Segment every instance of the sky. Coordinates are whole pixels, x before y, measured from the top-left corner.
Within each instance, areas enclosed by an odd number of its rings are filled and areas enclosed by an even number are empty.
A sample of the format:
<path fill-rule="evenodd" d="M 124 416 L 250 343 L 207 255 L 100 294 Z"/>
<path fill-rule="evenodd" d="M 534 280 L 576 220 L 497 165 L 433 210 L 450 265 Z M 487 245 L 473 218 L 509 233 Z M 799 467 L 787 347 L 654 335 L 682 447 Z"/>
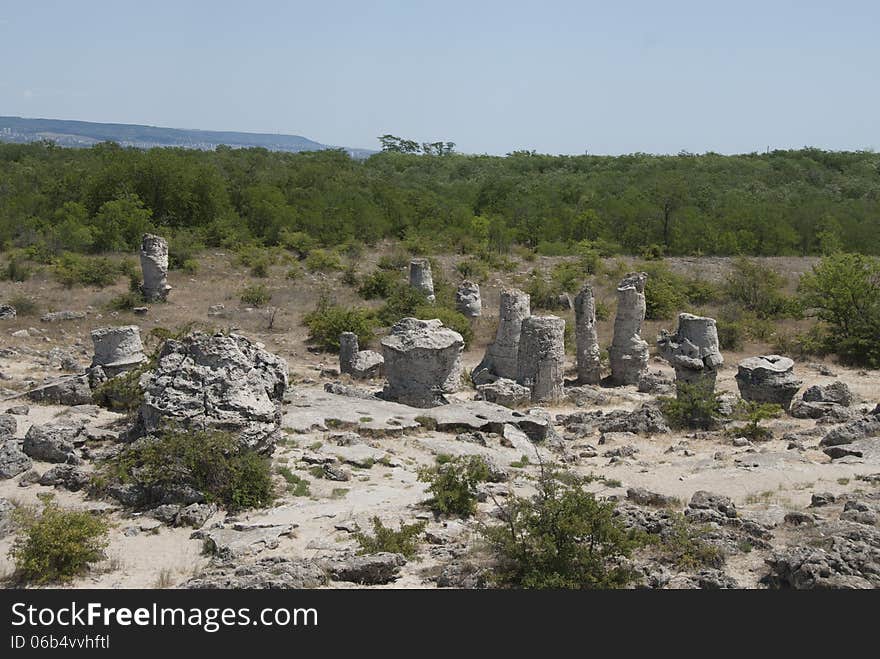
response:
<path fill-rule="evenodd" d="M 296 134 L 327 144 L 379 149 L 377 136 L 388 133 L 420 141 L 453 141 L 462 152 L 498 154 L 524 149 L 546 153 L 591 154 L 707 152 L 739 153 L 808 146 L 839 150 L 880 149 L 880 3 L 875 0 L 598 1 L 400 1 L 138 0 L 90 1 L 0 0 L 0 115 L 143 124 L 172 127 Z"/>

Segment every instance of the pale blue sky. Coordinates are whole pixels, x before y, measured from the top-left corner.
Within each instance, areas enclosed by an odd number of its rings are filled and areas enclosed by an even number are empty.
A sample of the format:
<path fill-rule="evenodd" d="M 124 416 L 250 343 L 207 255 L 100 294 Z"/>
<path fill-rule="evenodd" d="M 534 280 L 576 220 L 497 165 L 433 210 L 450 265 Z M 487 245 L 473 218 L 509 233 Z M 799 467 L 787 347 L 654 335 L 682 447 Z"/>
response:
<path fill-rule="evenodd" d="M 78 1 L 0 0 L 0 114 L 193 128 L 299 134 L 329 144 L 378 149 L 376 136 L 388 132 L 422 141 L 453 140 L 466 152 L 502 154 L 520 148 L 550 153 L 705 152 L 731 153 L 809 145 L 834 149 L 880 148 L 880 2 L 867 0 L 590 1 L 439 1 L 433 2 L 217 0 L 210 2 L 152 0 Z"/>

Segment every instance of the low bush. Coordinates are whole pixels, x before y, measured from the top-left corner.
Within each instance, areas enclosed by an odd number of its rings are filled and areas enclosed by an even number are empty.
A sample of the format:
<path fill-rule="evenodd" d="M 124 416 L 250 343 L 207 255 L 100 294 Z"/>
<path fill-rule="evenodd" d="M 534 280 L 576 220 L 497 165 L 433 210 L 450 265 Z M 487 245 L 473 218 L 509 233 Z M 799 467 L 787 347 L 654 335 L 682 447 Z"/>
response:
<path fill-rule="evenodd" d="M 54 271 L 56 279 L 67 288 L 71 288 L 77 285 L 90 286 L 101 288 L 112 285 L 123 272 L 123 266 L 106 257 L 88 257 L 69 253 L 65 253 L 55 262 Z"/>
<path fill-rule="evenodd" d="M 14 254 L 10 258 L 6 265 L 0 268 L 0 280 L 16 282 L 22 282 L 27 280 L 33 275 L 33 269 L 21 258 Z"/>
<path fill-rule="evenodd" d="M 262 284 L 254 284 L 243 289 L 240 295 L 240 299 L 242 303 L 258 308 L 266 306 L 271 300 L 272 295 L 268 288 Z"/>
<path fill-rule="evenodd" d="M 484 282 L 489 277 L 489 267 L 483 262 L 476 259 L 470 259 L 459 262 L 456 266 L 456 270 L 463 278 L 480 283 Z"/>
<path fill-rule="evenodd" d="M 660 408 L 672 428 L 694 428 L 708 430 L 717 426 L 721 415 L 721 406 L 720 393 L 714 391 L 711 387 L 701 384 L 693 384 L 677 383 L 677 397 L 660 397 Z"/>
<path fill-rule="evenodd" d="M 488 468 L 484 460 L 478 456 L 460 456 L 441 464 L 420 469 L 417 476 L 420 481 L 428 483 L 428 490 L 432 495 L 427 504 L 435 513 L 470 517 L 476 510 L 478 484 L 487 480 L 489 475 Z"/>
<path fill-rule="evenodd" d="M 498 585 L 513 588 L 548 589 L 601 589 L 624 588 L 638 578 L 624 560 L 645 541 L 639 534 L 626 530 L 614 515 L 615 503 L 598 500 L 585 489 L 591 479 L 542 467 L 536 494 L 530 497 L 512 496 L 500 509 L 501 524 L 482 528 L 482 533 L 491 548 L 495 561 L 493 576 Z"/>
<path fill-rule="evenodd" d="M 402 523 L 397 530 L 383 525 L 379 517 L 373 517 L 371 521 L 372 529 L 372 536 L 360 531 L 355 534 L 355 538 L 360 546 L 359 554 L 373 554 L 381 552 L 399 553 L 408 559 L 413 559 L 416 555 L 419 535 L 425 530 L 426 522 L 420 522 L 408 525 Z"/>
<path fill-rule="evenodd" d="M 95 404 L 113 411 L 132 414 L 137 411 L 143 401 L 144 392 L 139 383 L 141 377 L 145 371 L 146 365 L 136 368 L 109 379 L 97 386 L 92 392 L 92 397 Z"/>
<path fill-rule="evenodd" d="M 394 272 L 387 270 L 378 269 L 364 277 L 358 290 L 359 295 L 366 300 L 377 299 L 386 299 L 392 294 L 399 283 L 399 276 Z"/>
<path fill-rule="evenodd" d="M 779 405 L 775 404 L 752 401 L 740 400 L 734 411 L 734 418 L 748 422 L 744 425 L 732 427 L 726 431 L 729 436 L 744 437 L 752 441 L 764 441 L 772 438 L 772 432 L 767 428 L 760 425 L 762 421 L 780 416 L 782 409 Z"/>
<path fill-rule="evenodd" d="M 339 350 L 339 335 L 344 332 L 352 332 L 357 335 L 360 344 L 366 344 L 373 340 L 376 321 L 374 314 L 368 309 L 360 307 L 350 307 L 332 304 L 327 297 L 322 297 L 313 311 L 305 315 L 303 323 L 309 330 L 308 341 L 324 350 L 334 352 Z"/>
<path fill-rule="evenodd" d="M 110 299 L 105 307 L 112 311 L 130 311 L 135 308 L 144 304 L 144 298 L 139 292 L 130 291 L 118 295 Z"/>
<path fill-rule="evenodd" d="M 157 437 L 146 438 L 129 445 L 102 467 L 102 475 L 109 481 L 137 483 L 150 496 L 187 485 L 204 494 L 207 501 L 220 503 L 231 511 L 266 506 L 274 499 L 269 458 L 241 446 L 234 434 L 216 431 L 196 431 L 170 430 Z"/>
<path fill-rule="evenodd" d="M 339 255 L 335 252 L 323 249 L 314 249 L 308 255 L 305 260 L 305 265 L 306 269 L 312 272 L 319 272 L 326 273 L 343 270 L 343 266 Z"/>
<path fill-rule="evenodd" d="M 742 257 L 734 261 L 731 271 L 726 278 L 723 287 L 727 299 L 740 307 L 755 313 L 761 318 L 771 318 L 792 315 L 792 302 L 781 292 L 786 281 L 779 273 L 755 260 Z"/>
<path fill-rule="evenodd" d="M 22 582 L 42 584 L 57 582 L 66 582 L 85 573 L 91 564 L 100 561 L 104 556 L 103 551 L 108 543 L 109 524 L 106 520 L 89 512 L 64 509 L 55 502 L 52 496 L 43 496 L 44 507 L 40 513 L 35 507 L 18 507 L 14 513 L 14 520 L 20 530 L 9 551 L 9 556 L 15 562 L 16 575 Z"/>

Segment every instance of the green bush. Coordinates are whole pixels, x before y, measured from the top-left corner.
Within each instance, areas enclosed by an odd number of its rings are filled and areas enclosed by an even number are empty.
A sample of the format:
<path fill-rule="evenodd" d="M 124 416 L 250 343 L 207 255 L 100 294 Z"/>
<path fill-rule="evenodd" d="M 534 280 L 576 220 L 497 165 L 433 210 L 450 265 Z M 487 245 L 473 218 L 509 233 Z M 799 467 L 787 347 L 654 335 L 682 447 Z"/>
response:
<path fill-rule="evenodd" d="M 17 577 L 24 582 L 42 584 L 68 581 L 86 572 L 90 565 L 103 559 L 103 551 L 108 543 L 107 536 L 109 525 L 106 520 L 89 512 L 63 509 L 50 496 L 43 496 L 44 506 L 41 514 L 33 507 L 18 507 L 14 513 L 14 520 L 20 530 L 9 551 L 9 556 L 15 563 Z"/>
<path fill-rule="evenodd" d="M 376 323 L 375 317 L 369 309 L 358 307 L 350 307 L 332 304 L 327 297 L 322 297 L 313 311 L 305 315 L 303 323 L 309 330 L 308 341 L 326 351 L 334 352 L 339 350 L 339 335 L 344 332 L 352 332 L 357 334 L 360 345 L 366 344 L 373 340 Z"/>
<path fill-rule="evenodd" d="M 456 266 L 456 270 L 463 278 L 480 283 L 484 282 L 489 277 L 489 268 L 484 262 L 476 259 L 470 259 L 459 262 Z"/>
<path fill-rule="evenodd" d="M 418 536 L 425 530 L 426 522 L 420 522 L 411 525 L 401 524 L 397 530 L 384 526 L 379 518 L 374 516 L 371 520 L 373 534 L 369 535 L 360 531 L 355 534 L 355 538 L 360 546 L 359 554 L 363 555 L 383 552 L 398 553 L 409 559 L 413 559 L 417 554 Z"/>
<path fill-rule="evenodd" d="M 309 271 L 326 273 L 343 270 L 343 266 L 339 256 L 336 252 L 322 249 L 314 249 L 308 255 L 305 260 L 305 266 Z"/>
<path fill-rule="evenodd" d="M 400 282 L 397 273 L 387 270 L 378 269 L 364 278 L 358 290 L 359 295 L 366 300 L 388 298 L 394 291 Z"/>
<path fill-rule="evenodd" d="M 377 266 L 380 270 L 397 271 L 401 270 L 407 266 L 410 260 L 409 254 L 399 248 L 394 250 L 391 254 L 383 255 L 378 259 Z"/>
<path fill-rule="evenodd" d="M 493 575 L 498 585 L 513 588 L 548 589 L 600 589 L 623 588 L 636 580 L 637 576 L 624 560 L 645 541 L 638 534 L 625 529 L 614 515 L 615 503 L 599 501 L 585 489 L 591 479 L 542 467 L 535 495 L 530 497 L 512 496 L 501 508 L 501 524 L 482 528 L 482 533 L 492 549 L 495 561 Z"/>
<path fill-rule="evenodd" d="M 133 369 L 109 379 L 97 386 L 92 392 L 92 396 L 94 403 L 109 410 L 131 414 L 137 411 L 143 401 L 144 393 L 138 382 L 148 366 L 144 365 L 138 368 Z"/>
<path fill-rule="evenodd" d="M 426 304 L 425 296 L 407 284 L 399 283 L 376 315 L 383 326 L 391 326 L 406 317 L 413 317 L 417 310 Z"/>
<path fill-rule="evenodd" d="M 715 301 L 720 297 L 717 289 L 709 283 L 699 279 L 682 276 L 672 271 L 664 262 L 643 262 L 639 268 L 649 274 L 645 286 L 646 318 L 652 320 L 665 320 L 673 318 L 679 313 L 690 307 L 704 305 Z"/>
<path fill-rule="evenodd" d="M 716 325 L 719 341 L 720 349 L 724 351 L 741 351 L 744 346 L 744 342 L 746 335 L 746 330 L 741 322 L 718 319 Z"/>
<path fill-rule="evenodd" d="M 33 269 L 20 258 L 16 255 L 12 255 L 4 267 L 0 268 L 0 280 L 18 282 L 22 282 L 27 280 L 33 275 Z"/>
<path fill-rule="evenodd" d="M 248 305 L 259 308 L 267 305 L 271 301 L 272 295 L 268 288 L 262 284 L 256 284 L 247 287 L 241 292 L 240 297 L 241 302 Z"/>
<path fill-rule="evenodd" d="M 56 279 L 67 288 L 71 288 L 77 285 L 90 286 L 101 288 L 112 285 L 123 272 L 121 266 L 109 258 L 103 257 L 87 257 L 70 253 L 65 253 L 55 262 L 54 271 Z"/>
<path fill-rule="evenodd" d="M 204 494 L 207 501 L 222 503 L 229 511 L 268 506 L 273 498 L 270 462 L 268 458 L 242 446 L 233 434 L 216 431 L 194 431 L 170 430 L 157 437 L 148 437 L 129 445 L 103 466 L 102 473 L 109 481 L 132 482 L 143 488 L 150 498 L 153 493 L 160 493 L 187 485 Z"/>
<path fill-rule="evenodd" d="M 741 257 L 734 261 L 732 269 L 725 280 L 723 288 L 727 299 L 743 308 L 753 312 L 761 318 L 771 318 L 790 315 L 792 311 L 792 303 L 780 292 L 786 282 L 781 275 L 771 268 L 761 264 L 757 261 Z"/>
<path fill-rule="evenodd" d="M 285 248 L 296 253 L 300 259 L 306 258 L 313 249 L 317 247 L 317 243 L 316 239 L 304 232 L 300 231 L 292 232 L 287 229 L 283 229 L 280 234 L 279 239 L 279 244 Z"/>
<path fill-rule="evenodd" d="M 719 568 L 724 564 L 725 556 L 720 549 L 706 541 L 705 537 L 711 532 L 709 528 L 692 524 L 679 512 L 675 512 L 670 515 L 671 524 L 662 534 L 659 538 L 650 538 L 656 549 L 662 562 L 671 564 L 680 570 L 696 570 L 708 568 Z"/>
<path fill-rule="evenodd" d="M 461 313 L 449 308 L 423 304 L 415 309 L 413 313 L 413 317 L 423 320 L 438 319 L 447 327 L 461 334 L 466 348 L 473 341 L 474 332 L 469 319 Z"/>
<path fill-rule="evenodd" d="M 130 311 L 135 308 L 144 304 L 144 298 L 140 293 L 129 291 L 128 292 L 120 294 L 112 298 L 106 305 L 107 309 L 113 311 Z"/>
<path fill-rule="evenodd" d="M 763 441 L 772 439 L 772 432 L 767 428 L 760 425 L 761 421 L 777 417 L 782 413 L 782 409 L 778 404 L 764 403 L 753 401 L 740 400 L 734 411 L 734 418 L 748 422 L 744 425 L 732 427 L 726 431 L 728 435 L 736 437 L 745 437 L 752 441 Z"/>
<path fill-rule="evenodd" d="M 296 497 L 307 496 L 311 496 L 309 481 L 306 479 L 292 472 L 290 468 L 285 466 L 280 466 L 277 471 L 283 477 L 287 483 L 287 489 L 289 493 Z"/>
<path fill-rule="evenodd" d="M 479 483 L 487 480 L 489 475 L 488 468 L 484 460 L 478 456 L 459 456 L 442 464 L 421 468 L 418 473 L 418 480 L 428 483 L 428 491 L 434 496 L 426 502 L 432 510 L 438 513 L 469 517 L 476 511 L 477 497 L 477 487 Z"/>
<path fill-rule="evenodd" d="M 677 383 L 677 397 L 673 398 L 663 397 L 659 398 L 661 410 L 669 423 L 673 428 L 697 428 L 707 430 L 716 427 L 719 421 L 721 406 L 720 393 L 714 391 L 711 387 L 698 383 L 693 384 Z"/>

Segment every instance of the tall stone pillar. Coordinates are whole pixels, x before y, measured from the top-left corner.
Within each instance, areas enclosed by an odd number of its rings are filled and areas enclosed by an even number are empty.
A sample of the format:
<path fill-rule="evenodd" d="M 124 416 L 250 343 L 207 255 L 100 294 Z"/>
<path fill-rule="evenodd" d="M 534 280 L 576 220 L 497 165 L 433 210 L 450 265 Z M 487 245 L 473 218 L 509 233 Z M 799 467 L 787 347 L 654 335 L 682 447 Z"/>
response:
<path fill-rule="evenodd" d="M 641 327 L 645 317 L 646 307 L 644 291 L 648 274 L 641 272 L 628 274 L 621 282 L 617 289 L 618 306 L 615 320 L 612 344 L 610 352 L 611 371 L 611 383 L 615 386 L 637 384 L 642 374 L 647 371 L 648 345 L 640 336 Z"/>
<path fill-rule="evenodd" d="M 410 286 L 423 293 L 428 300 L 432 302 L 435 300 L 434 288 L 430 262 L 428 259 L 420 258 L 410 260 L 409 279 Z"/>
<path fill-rule="evenodd" d="M 677 386 L 683 384 L 691 385 L 698 384 L 707 387 L 710 391 L 714 391 L 718 368 L 723 364 L 723 357 L 721 353 L 715 319 L 697 316 L 687 313 L 680 313 L 678 320 L 678 326 L 674 335 L 663 330 L 657 340 L 657 345 L 661 356 L 672 364 L 675 370 Z"/>
<path fill-rule="evenodd" d="M 522 321 L 522 329 L 518 349 L 517 372 L 517 383 L 531 389 L 531 399 L 533 403 L 557 402 L 563 397 L 564 355 L 564 338 L 565 320 L 555 316 L 532 316 Z"/>
<path fill-rule="evenodd" d="M 171 289 L 167 282 L 168 260 L 168 244 L 164 238 L 151 234 L 145 234 L 142 239 L 140 258 L 143 275 L 142 293 L 147 301 L 153 301 L 164 300 Z"/>
<path fill-rule="evenodd" d="M 591 286 L 585 286 L 574 299 L 576 348 L 576 353 L 578 380 L 579 384 L 599 384 L 601 375 L 601 363 L 596 324 L 595 300 Z"/>
<path fill-rule="evenodd" d="M 495 339 L 487 348 L 484 358 L 471 374 L 474 384 L 485 384 L 497 378 L 515 379 L 517 375 L 518 348 L 523 320 L 530 316 L 530 295 L 516 289 L 501 290 L 499 306 L 499 319 Z"/>

